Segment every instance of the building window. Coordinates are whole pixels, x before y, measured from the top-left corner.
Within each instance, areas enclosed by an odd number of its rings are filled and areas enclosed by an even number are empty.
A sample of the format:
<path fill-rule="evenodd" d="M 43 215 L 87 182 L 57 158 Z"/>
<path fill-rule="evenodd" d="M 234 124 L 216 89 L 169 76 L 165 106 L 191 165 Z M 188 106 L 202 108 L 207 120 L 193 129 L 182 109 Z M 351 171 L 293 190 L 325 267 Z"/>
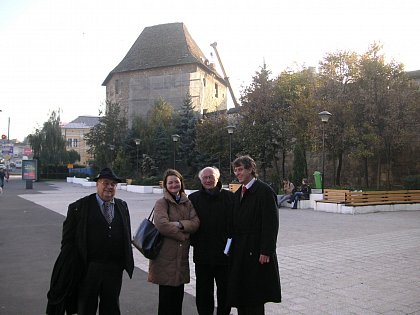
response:
<path fill-rule="evenodd" d="M 70 138 L 68 139 L 67 140 L 67 147 L 72 147 L 72 139 Z"/>
<path fill-rule="evenodd" d="M 206 86 L 206 80 L 207 79 L 203 78 L 203 84 L 205 88 Z"/>
<path fill-rule="evenodd" d="M 218 85 L 219 84 L 215 83 L 215 97 L 218 98 Z"/>
<path fill-rule="evenodd" d="M 120 84 L 119 80 L 115 80 L 115 84 L 114 86 L 115 90 L 115 94 L 119 94 L 120 92 Z"/>
<path fill-rule="evenodd" d="M 78 147 L 78 139 L 73 139 L 73 147 Z"/>

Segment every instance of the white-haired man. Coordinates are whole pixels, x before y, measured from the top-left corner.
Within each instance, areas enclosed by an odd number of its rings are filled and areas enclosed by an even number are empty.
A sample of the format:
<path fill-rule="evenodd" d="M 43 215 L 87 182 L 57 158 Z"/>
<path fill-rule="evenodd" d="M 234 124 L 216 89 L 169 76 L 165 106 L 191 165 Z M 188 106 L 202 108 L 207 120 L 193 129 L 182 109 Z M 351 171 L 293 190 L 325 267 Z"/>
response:
<path fill-rule="evenodd" d="M 202 189 L 188 196 L 192 202 L 200 220 L 200 226 L 198 232 L 192 235 L 193 257 L 195 265 L 196 279 L 196 305 L 199 314 L 213 314 L 214 308 L 214 282 L 216 282 L 217 290 L 217 315 L 226 315 L 230 314 L 230 308 L 227 304 L 227 294 L 228 264 L 227 257 L 224 253 L 224 249 L 229 235 L 229 229 L 233 207 L 233 193 L 227 190 L 223 189 L 220 180 L 220 171 L 215 167 L 205 167 L 198 174 L 202 185 Z"/>

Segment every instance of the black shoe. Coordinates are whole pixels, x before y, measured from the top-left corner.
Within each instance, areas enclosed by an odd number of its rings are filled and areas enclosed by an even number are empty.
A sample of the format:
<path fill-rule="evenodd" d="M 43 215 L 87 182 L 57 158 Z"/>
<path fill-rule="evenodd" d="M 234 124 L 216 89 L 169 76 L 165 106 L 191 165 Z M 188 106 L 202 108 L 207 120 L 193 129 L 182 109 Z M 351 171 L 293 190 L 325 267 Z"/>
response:
<path fill-rule="evenodd" d="M 292 209 L 297 209 L 297 207 L 292 207 Z"/>
<path fill-rule="evenodd" d="M 286 202 L 289 203 L 289 204 L 293 202 L 289 200 Z"/>

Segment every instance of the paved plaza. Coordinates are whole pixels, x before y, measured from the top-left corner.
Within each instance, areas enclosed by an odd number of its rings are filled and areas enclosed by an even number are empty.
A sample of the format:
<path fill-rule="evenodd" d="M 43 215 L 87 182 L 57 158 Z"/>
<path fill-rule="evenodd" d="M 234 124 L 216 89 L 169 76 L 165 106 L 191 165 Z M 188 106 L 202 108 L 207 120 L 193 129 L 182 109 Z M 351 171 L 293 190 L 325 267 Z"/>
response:
<path fill-rule="evenodd" d="M 310 210 L 293 210 L 285 208 L 280 208 L 280 228 L 277 245 L 283 297 L 282 304 L 266 304 L 266 314 L 306 314 L 310 315 L 383 314 L 420 314 L 420 204 L 419 211 L 386 212 L 358 215 L 351 215 L 317 212 Z M 10 315 L 45 314 L 46 299 L 52 267 L 59 251 L 62 225 L 68 204 L 83 196 L 94 192 L 96 188 L 86 188 L 76 184 L 56 181 L 34 183 L 33 189 L 25 189 L 25 183 L 20 178 L 14 177 L 6 184 L 4 193 L 0 197 L 0 314 Z M 157 286 L 147 282 L 148 261 L 134 249 L 136 270 L 131 281 L 125 274 L 121 296 L 122 314 L 156 314 L 157 304 Z M 127 201 L 131 215 L 133 233 L 143 218 L 147 216 L 161 194 L 140 194 L 119 190 L 116 196 Z M 191 261 L 191 283 L 187 285 L 182 314 L 197 314 L 195 307 L 195 281 L 194 266 Z"/>

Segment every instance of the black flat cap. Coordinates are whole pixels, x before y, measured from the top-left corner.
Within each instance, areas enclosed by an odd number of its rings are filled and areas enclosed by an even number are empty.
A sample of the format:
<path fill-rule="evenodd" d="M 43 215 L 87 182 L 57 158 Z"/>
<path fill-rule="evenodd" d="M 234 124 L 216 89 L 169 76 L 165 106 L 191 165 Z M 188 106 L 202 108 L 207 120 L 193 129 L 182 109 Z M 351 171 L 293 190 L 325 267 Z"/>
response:
<path fill-rule="evenodd" d="M 113 180 L 119 183 L 123 182 L 122 181 L 122 179 L 116 176 L 114 172 L 109 168 L 105 168 L 100 171 L 100 172 L 94 179 L 95 182 L 102 178 L 107 179 Z"/>

